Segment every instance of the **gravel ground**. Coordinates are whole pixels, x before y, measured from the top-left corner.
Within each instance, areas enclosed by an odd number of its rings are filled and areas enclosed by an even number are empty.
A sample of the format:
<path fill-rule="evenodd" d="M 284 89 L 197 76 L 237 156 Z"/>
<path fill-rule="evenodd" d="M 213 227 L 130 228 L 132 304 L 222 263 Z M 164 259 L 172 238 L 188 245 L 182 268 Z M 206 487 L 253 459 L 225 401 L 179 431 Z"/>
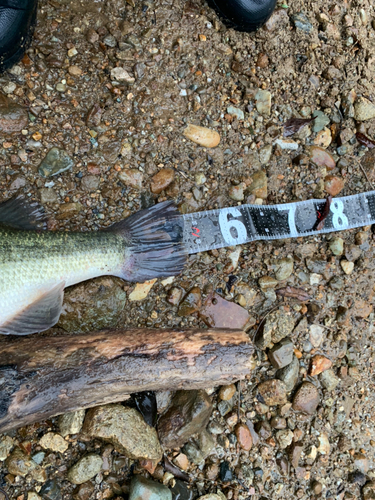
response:
<path fill-rule="evenodd" d="M 0 78 L 0 88 L 5 95 L 0 100 L 0 179 L 1 201 L 22 192 L 45 207 L 53 230 L 96 230 L 162 200 L 174 198 L 183 213 L 244 203 L 274 204 L 338 194 L 348 195 L 370 190 L 375 183 L 372 151 L 358 142 L 356 132 L 375 140 L 374 76 L 375 14 L 371 1 L 333 2 L 294 0 L 279 7 L 263 30 L 251 35 L 228 30 L 205 3 L 195 1 L 47 1 L 41 2 L 34 42 L 22 62 Z M 65 311 L 58 327 L 71 332 L 114 326 L 181 327 L 205 327 L 201 304 L 214 289 L 227 301 L 248 311 L 248 334 L 257 339 L 254 369 L 246 380 L 227 390 L 207 389 L 213 408 L 207 430 L 182 450 L 168 451 L 167 455 L 189 473 L 191 490 L 173 498 L 195 498 L 212 492 L 227 499 L 309 498 L 344 499 L 375 499 L 373 402 L 374 398 L 374 232 L 368 227 L 332 235 L 250 244 L 237 251 L 225 249 L 192 256 L 183 275 L 168 283 L 157 281 L 148 292 L 146 300 L 139 300 L 139 287 L 111 278 L 101 278 L 66 291 Z M 131 474 L 151 474 L 171 488 L 176 480 L 162 469 L 124 455 L 119 447 L 80 433 L 82 424 L 64 438 L 48 441 L 49 432 L 65 435 L 57 418 L 0 437 L 0 484 L 12 500 L 127 498 Z M 221 142 L 215 149 L 199 146 L 183 135 L 187 123 L 204 126 L 219 133 Z M 93 456 L 93 475 L 79 487 L 72 484 L 72 466 L 84 456 Z M 283 123 L 291 117 L 312 118 L 316 119 L 288 138 L 283 137 Z M 289 285 L 311 297 L 279 297 L 274 290 Z M 36 465 L 22 470 L 11 466 L 25 461 L 30 454 Z M 169 406 L 167 392 L 158 396 L 161 410 Z M 265 315 L 264 328 L 257 329 Z"/>

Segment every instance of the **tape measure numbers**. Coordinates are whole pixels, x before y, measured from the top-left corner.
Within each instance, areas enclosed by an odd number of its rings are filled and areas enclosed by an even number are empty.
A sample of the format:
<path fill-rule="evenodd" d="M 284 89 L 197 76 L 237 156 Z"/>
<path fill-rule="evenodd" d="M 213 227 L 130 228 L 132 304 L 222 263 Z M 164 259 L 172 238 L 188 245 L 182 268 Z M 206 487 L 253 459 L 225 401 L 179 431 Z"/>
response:
<path fill-rule="evenodd" d="M 238 245 L 257 240 L 266 240 L 287 238 L 312 235 L 344 230 L 374 224 L 375 220 L 375 191 L 350 196 L 332 199 L 329 212 L 325 220 L 323 229 L 317 230 L 315 229 L 318 216 L 325 210 L 326 200 L 311 200 L 279 205 L 244 205 L 194 213 L 184 215 L 184 242 L 190 254 L 228 246 Z"/>

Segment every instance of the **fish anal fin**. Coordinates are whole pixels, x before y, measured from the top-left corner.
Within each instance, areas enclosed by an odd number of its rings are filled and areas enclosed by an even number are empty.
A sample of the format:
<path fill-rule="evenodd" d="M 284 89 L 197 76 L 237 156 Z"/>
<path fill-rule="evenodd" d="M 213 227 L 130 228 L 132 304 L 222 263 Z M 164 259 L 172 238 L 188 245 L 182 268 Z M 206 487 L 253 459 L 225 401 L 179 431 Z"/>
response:
<path fill-rule="evenodd" d="M 23 230 L 32 230 L 45 228 L 45 215 L 43 210 L 37 202 L 32 202 L 21 196 L 16 196 L 0 204 L 0 224 Z"/>
<path fill-rule="evenodd" d="M 57 323 L 61 313 L 63 300 L 65 283 L 61 282 L 43 291 L 40 296 L 12 318 L 4 324 L 0 326 L 0 334 L 11 335 L 26 335 L 43 331 L 53 326 Z"/>

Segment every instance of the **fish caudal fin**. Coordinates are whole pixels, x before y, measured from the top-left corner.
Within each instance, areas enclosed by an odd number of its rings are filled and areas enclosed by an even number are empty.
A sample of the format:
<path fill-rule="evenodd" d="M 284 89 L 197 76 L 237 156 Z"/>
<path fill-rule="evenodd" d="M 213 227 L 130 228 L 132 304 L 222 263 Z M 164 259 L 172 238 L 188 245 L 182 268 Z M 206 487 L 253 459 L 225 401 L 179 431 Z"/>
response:
<path fill-rule="evenodd" d="M 8 321 L 0 325 L 0 334 L 11 335 L 26 335 L 43 331 L 49 329 L 57 323 L 60 315 L 61 314 L 65 283 L 61 282 L 42 292 L 40 296 L 28 305 Z"/>
<path fill-rule="evenodd" d="M 121 235 L 125 239 L 130 251 L 119 276 L 128 281 L 143 281 L 160 277 L 167 277 L 180 274 L 187 260 L 187 251 L 183 243 L 183 219 L 173 201 L 167 201 L 156 205 L 148 209 L 137 212 L 126 219 L 107 229 Z"/>

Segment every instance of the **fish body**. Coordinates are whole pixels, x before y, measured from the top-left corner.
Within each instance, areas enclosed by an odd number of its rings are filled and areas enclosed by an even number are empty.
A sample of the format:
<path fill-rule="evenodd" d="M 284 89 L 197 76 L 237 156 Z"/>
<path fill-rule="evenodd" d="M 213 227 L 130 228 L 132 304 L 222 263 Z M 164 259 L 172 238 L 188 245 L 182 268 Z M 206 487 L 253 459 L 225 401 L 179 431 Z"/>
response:
<path fill-rule="evenodd" d="M 180 273 L 183 268 L 186 257 L 182 242 L 182 220 L 173 204 L 167 202 L 139 212 L 106 230 L 89 232 L 51 232 L 42 230 L 26 229 L 10 223 L 6 213 L 6 203 L 0 206 L 0 333 L 22 335 L 45 330 L 57 322 L 61 312 L 64 288 L 95 277 L 106 275 L 118 276 L 129 281 L 142 281 L 156 277 L 169 276 Z"/>

